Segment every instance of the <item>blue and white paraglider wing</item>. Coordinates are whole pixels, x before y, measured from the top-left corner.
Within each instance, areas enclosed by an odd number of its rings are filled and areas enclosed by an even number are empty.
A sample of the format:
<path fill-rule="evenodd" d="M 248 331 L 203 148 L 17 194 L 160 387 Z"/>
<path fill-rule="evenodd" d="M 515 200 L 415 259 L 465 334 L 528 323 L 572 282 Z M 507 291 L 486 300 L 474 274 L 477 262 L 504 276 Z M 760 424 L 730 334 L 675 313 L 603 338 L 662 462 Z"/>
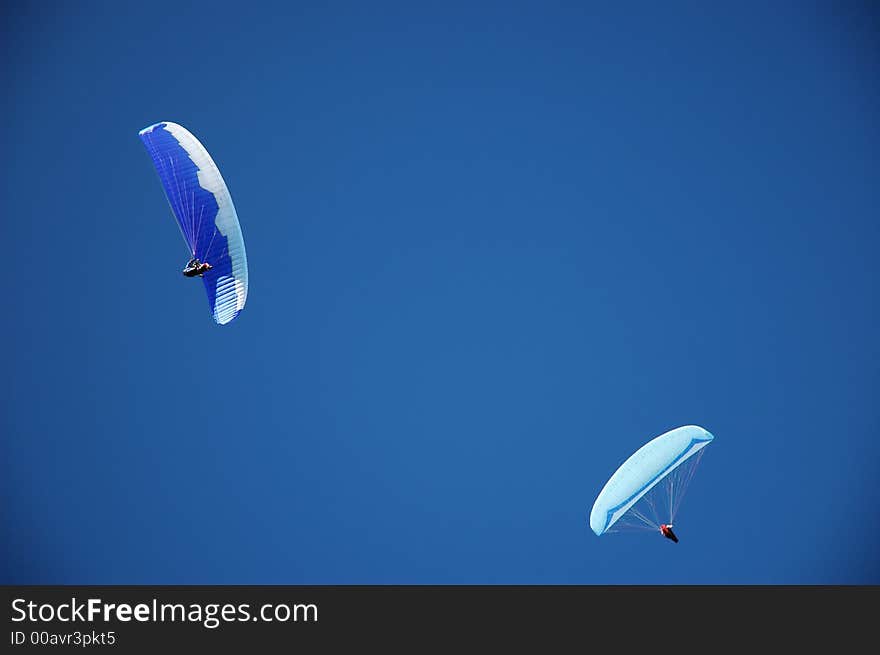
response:
<path fill-rule="evenodd" d="M 239 221 L 228 189 L 216 165 L 204 147 L 188 130 L 172 122 L 160 122 L 138 132 L 152 159 L 179 227 L 193 257 L 213 267 L 202 275 L 214 321 L 222 325 L 231 322 L 244 308 L 248 290 L 248 273 L 246 253 Z"/>
<path fill-rule="evenodd" d="M 699 426 L 684 426 L 665 433 L 653 439 L 640 448 L 617 469 L 607 482 L 595 500 L 590 516 L 590 526 L 597 535 L 602 535 L 629 512 L 635 511 L 634 505 L 666 478 L 669 482 L 665 490 L 669 507 L 661 507 L 661 511 L 668 511 L 668 522 L 672 523 L 679 498 L 684 492 L 694 469 L 688 468 L 688 463 L 695 464 L 702 449 L 714 439 L 712 434 Z M 650 528 L 660 527 L 657 520 L 638 513 L 636 518 Z M 677 477 L 676 473 L 687 469 L 687 477 Z"/>

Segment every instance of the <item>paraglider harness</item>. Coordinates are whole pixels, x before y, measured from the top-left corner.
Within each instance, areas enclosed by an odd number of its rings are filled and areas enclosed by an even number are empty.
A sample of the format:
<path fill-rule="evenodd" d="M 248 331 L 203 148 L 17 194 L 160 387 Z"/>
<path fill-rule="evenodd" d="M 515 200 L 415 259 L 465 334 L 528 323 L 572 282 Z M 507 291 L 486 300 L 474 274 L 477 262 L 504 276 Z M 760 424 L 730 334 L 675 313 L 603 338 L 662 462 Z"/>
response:
<path fill-rule="evenodd" d="M 183 275 L 187 277 L 203 276 L 205 272 L 214 268 L 207 262 L 201 263 L 197 257 L 193 257 L 182 271 Z"/>
<path fill-rule="evenodd" d="M 660 531 L 663 536 L 677 544 L 678 542 L 678 538 L 672 530 L 672 523 L 668 524 L 664 524 L 660 526 Z"/>

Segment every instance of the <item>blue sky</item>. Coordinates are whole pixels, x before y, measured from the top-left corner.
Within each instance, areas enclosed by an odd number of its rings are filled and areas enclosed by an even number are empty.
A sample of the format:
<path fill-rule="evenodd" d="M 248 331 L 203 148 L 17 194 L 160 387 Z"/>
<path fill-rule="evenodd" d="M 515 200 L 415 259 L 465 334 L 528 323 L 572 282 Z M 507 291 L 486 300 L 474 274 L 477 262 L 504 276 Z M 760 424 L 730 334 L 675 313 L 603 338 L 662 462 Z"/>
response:
<path fill-rule="evenodd" d="M 880 583 L 880 347 L 877 340 L 880 171 L 877 16 L 858 3 L 628 3 L 611 8 L 595 3 L 83 3 L 70 7 L 4 6 L 0 59 L 5 162 L 2 189 L 6 310 L 0 329 L 3 340 L 0 582 L 45 584 L 344 583 L 763 584 Z M 215 158 L 232 192 L 247 246 L 251 285 L 246 309 L 229 327 L 213 324 L 200 283 L 179 275 L 188 256 L 137 131 L 162 119 L 192 130 Z M 623 459 L 652 436 L 684 424 L 700 424 L 715 434 L 677 518 L 678 546 L 655 535 L 593 535 L 586 522 L 596 493 Z"/>

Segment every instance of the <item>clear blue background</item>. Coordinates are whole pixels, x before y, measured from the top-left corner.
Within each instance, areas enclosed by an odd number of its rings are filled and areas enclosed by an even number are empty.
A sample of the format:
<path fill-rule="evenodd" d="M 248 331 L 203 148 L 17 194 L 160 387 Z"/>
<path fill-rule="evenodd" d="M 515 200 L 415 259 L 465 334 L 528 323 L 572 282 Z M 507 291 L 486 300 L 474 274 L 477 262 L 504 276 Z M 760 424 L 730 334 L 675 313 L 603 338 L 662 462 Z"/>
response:
<path fill-rule="evenodd" d="M 859 3 L 625 3 L 611 10 L 594 3 L 98 3 L 4 5 L 1 36 L 4 272 L 0 581 L 7 583 L 880 583 L 880 441 L 878 313 L 880 154 L 877 16 Z M 246 240 L 251 282 L 247 308 L 229 327 L 213 324 L 201 284 L 179 274 L 188 256 L 137 130 L 163 119 L 178 122 L 195 132 L 217 161 L 232 192 Z M 670 428 L 695 422 L 716 434 L 679 513 L 677 546 L 655 534 L 594 536 L 586 522 L 594 498 L 614 469 L 643 442 Z"/>

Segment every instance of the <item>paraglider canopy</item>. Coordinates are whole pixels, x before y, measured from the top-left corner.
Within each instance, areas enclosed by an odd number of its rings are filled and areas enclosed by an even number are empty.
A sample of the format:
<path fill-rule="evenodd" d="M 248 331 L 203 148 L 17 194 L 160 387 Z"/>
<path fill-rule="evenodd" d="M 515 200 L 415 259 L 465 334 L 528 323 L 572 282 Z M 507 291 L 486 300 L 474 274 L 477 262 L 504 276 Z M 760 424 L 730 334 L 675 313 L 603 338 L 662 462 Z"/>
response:
<path fill-rule="evenodd" d="M 190 262 L 199 261 L 203 266 L 189 274 L 190 266 L 183 270 L 187 277 L 200 276 L 203 280 L 213 318 L 220 326 L 231 322 L 244 308 L 248 291 L 248 273 L 247 260 L 242 233 L 230 193 L 213 159 L 194 135 L 178 124 L 166 121 L 154 124 L 140 131 L 139 135 L 151 157 L 178 225 L 192 257 Z"/>
<path fill-rule="evenodd" d="M 704 448 L 714 439 L 713 435 L 702 427 L 690 425 L 677 428 L 654 438 L 636 451 L 615 471 L 597 496 L 590 514 L 590 525 L 595 534 L 600 536 L 619 527 L 660 530 L 660 515 L 665 514 L 664 524 L 671 525 L 682 498 L 691 480 Z M 636 504 L 643 500 L 648 504 L 646 509 L 640 509 Z"/>

